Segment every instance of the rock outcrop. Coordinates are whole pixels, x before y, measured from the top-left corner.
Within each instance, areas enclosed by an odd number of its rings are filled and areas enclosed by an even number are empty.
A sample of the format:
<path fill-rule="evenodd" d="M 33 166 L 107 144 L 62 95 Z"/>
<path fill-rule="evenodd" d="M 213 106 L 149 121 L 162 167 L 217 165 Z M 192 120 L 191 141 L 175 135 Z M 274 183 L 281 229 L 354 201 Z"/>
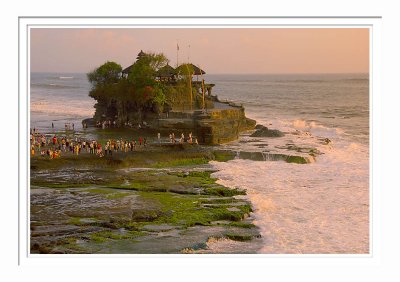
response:
<path fill-rule="evenodd" d="M 192 115 L 178 116 L 172 114 L 169 119 L 158 119 L 157 130 L 164 132 L 174 132 L 179 134 L 183 133 L 186 135 L 191 132 L 197 138 L 199 143 L 210 145 L 220 144 L 232 141 L 238 139 L 240 132 L 254 129 L 256 121 L 245 117 L 244 107 L 226 105 L 221 109 L 213 109 L 208 111 L 196 110 Z"/>
<path fill-rule="evenodd" d="M 257 130 L 249 137 L 283 137 L 284 135 L 284 133 L 278 130 L 270 129 L 269 129 L 266 127 L 261 125 L 257 125 L 256 128 Z"/>

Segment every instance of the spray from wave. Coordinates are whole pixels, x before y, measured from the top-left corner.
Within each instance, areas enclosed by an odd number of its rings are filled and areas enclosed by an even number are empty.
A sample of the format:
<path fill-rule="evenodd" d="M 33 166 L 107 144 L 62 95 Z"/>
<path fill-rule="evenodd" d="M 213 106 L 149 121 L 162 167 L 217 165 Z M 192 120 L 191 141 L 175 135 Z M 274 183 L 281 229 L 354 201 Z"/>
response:
<path fill-rule="evenodd" d="M 284 161 L 272 161 L 268 158 L 258 161 L 237 158 L 228 162 L 211 162 L 217 172 L 212 175 L 220 180 L 217 182 L 228 187 L 246 189 L 248 197 L 254 207 L 254 222 L 260 229 L 264 243 L 260 253 L 275 253 L 279 254 L 298 253 L 369 253 L 369 247 L 369 148 L 367 144 L 352 142 L 340 128 L 330 128 L 313 121 L 298 119 L 287 120 L 277 119 L 271 122 L 282 130 L 286 131 L 285 137 L 277 138 L 258 138 L 252 142 L 252 137 L 246 137 L 246 143 L 240 148 L 253 151 L 264 150 L 256 146 L 261 143 L 271 152 L 278 149 L 280 154 L 293 154 L 302 149 L 315 147 L 321 154 L 316 157 L 314 162 L 303 164 L 288 163 Z M 322 142 L 328 136 L 331 143 Z M 218 249 L 218 243 L 213 247 Z"/>

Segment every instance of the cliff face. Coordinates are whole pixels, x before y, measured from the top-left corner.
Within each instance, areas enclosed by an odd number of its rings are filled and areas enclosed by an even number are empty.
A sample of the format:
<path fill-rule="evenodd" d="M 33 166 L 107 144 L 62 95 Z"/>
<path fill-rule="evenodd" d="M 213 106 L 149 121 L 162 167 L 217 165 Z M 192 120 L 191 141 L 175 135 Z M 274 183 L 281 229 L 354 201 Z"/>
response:
<path fill-rule="evenodd" d="M 246 118 L 243 107 L 232 107 L 228 106 L 224 109 L 215 109 L 206 113 L 200 111 L 196 111 L 191 115 L 180 113 L 174 113 L 167 119 L 160 119 L 158 122 L 158 129 L 163 132 L 179 134 L 183 133 L 186 135 L 191 132 L 192 132 L 197 139 L 199 143 L 211 145 L 220 144 L 232 141 L 238 139 L 240 132 L 248 130 L 254 129 L 256 121 Z"/>
<path fill-rule="evenodd" d="M 255 127 L 256 121 L 249 119 L 245 117 L 244 109 L 240 107 L 233 107 L 230 109 L 224 109 L 213 111 L 207 115 L 199 115 L 195 120 L 196 134 L 200 143 L 207 144 L 220 144 L 232 141 L 238 139 L 240 132 L 253 129 Z"/>

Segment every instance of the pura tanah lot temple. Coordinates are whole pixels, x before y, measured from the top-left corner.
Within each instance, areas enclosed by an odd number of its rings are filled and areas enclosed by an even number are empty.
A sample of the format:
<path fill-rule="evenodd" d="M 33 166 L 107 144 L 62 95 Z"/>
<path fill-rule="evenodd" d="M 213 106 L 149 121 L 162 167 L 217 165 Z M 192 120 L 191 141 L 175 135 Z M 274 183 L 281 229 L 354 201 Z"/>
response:
<path fill-rule="evenodd" d="M 180 135 L 182 133 L 187 134 L 192 133 L 197 139 L 200 144 L 206 144 L 211 145 L 229 142 L 238 139 L 240 132 L 248 130 L 254 129 L 256 123 L 253 119 L 246 118 L 244 106 L 227 101 L 220 101 L 217 96 L 212 93 L 212 88 L 216 85 L 205 81 L 204 76 L 206 72 L 194 64 L 190 63 L 184 63 L 175 68 L 168 64 L 160 68 L 155 75 L 155 79 L 163 83 L 167 86 L 174 86 L 184 79 L 189 85 L 187 93 L 176 95 L 169 93 L 167 98 L 168 102 L 164 107 L 164 111 L 156 117 L 147 114 L 146 121 L 151 129 L 164 134 L 168 134 L 173 132 Z M 122 70 L 121 77 L 127 78 L 133 65 L 131 65 Z M 141 50 L 137 56 L 137 60 L 147 54 Z"/>

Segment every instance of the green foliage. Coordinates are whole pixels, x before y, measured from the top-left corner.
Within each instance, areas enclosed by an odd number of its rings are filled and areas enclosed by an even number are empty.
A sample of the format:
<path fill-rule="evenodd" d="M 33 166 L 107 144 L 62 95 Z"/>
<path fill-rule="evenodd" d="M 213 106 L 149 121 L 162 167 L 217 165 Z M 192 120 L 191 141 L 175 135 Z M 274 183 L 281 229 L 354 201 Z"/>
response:
<path fill-rule="evenodd" d="M 235 189 L 230 189 L 223 186 L 218 186 L 220 187 L 214 187 L 206 188 L 205 193 L 209 195 L 213 195 L 220 196 L 229 197 L 239 195 L 246 195 L 246 191 L 245 190 Z"/>
<path fill-rule="evenodd" d="M 154 92 L 153 90 L 154 95 L 152 99 L 153 99 L 153 101 L 156 105 L 158 107 L 158 111 L 161 112 L 162 110 L 162 108 L 167 101 L 165 93 L 166 93 L 166 88 L 163 84 L 159 83 L 157 83 L 154 88 Z"/>
<path fill-rule="evenodd" d="M 120 240 L 122 239 L 133 240 L 138 237 L 145 235 L 145 233 L 144 232 L 136 231 L 129 231 L 125 234 L 122 234 L 115 232 L 107 230 L 108 231 L 102 231 L 95 233 L 90 234 L 90 239 L 97 243 L 102 243 L 106 242 L 110 240 Z"/>
<path fill-rule="evenodd" d="M 104 116 L 113 118 L 117 115 L 117 122 L 122 123 L 126 121 L 130 112 L 138 112 L 141 119 L 141 112 L 148 110 L 152 110 L 155 112 L 161 112 L 165 103 L 167 102 L 166 95 L 166 89 L 164 85 L 154 79 L 157 71 L 168 63 L 167 58 L 162 54 L 157 54 L 151 53 L 139 58 L 132 66 L 127 79 L 120 78 L 120 74 L 122 69 L 121 66 L 113 62 L 107 62 L 87 75 L 88 79 L 92 86 L 89 96 L 97 100 L 95 118 L 100 119 Z"/>
<path fill-rule="evenodd" d="M 107 62 L 91 72 L 87 74 L 88 79 L 94 88 L 98 85 L 103 85 L 115 83 L 119 80 L 119 75 L 122 70 L 122 67 L 118 64 L 114 62 L 111 62 L 107 61 Z"/>
<path fill-rule="evenodd" d="M 226 236 L 226 237 L 231 240 L 243 242 L 244 241 L 248 241 L 252 240 L 253 236 L 247 234 L 241 235 L 243 234 L 238 234 L 228 233 L 224 235 Z"/>
<path fill-rule="evenodd" d="M 207 164 L 208 162 L 208 160 L 204 158 L 193 158 L 191 159 L 178 159 L 164 162 L 160 162 L 153 165 L 152 166 L 152 167 L 157 168 L 172 167 L 181 166 L 196 165 Z"/>
<path fill-rule="evenodd" d="M 201 196 L 191 195 L 186 195 L 184 196 L 166 192 L 162 193 L 154 193 L 142 192 L 141 195 L 144 199 L 155 201 L 160 205 L 163 212 L 162 216 L 161 216 L 151 223 L 153 224 L 162 223 L 182 225 L 187 227 L 197 225 L 210 225 L 214 221 L 220 220 L 239 221 L 243 218 L 246 212 L 242 211 L 229 211 L 226 207 L 204 208 L 202 207 Z"/>
<path fill-rule="evenodd" d="M 214 151 L 213 154 L 215 158 L 216 161 L 222 162 L 226 162 L 235 158 L 236 155 L 237 154 L 231 151 Z"/>
<path fill-rule="evenodd" d="M 134 85 L 138 88 L 142 88 L 148 86 L 154 86 L 155 80 L 154 80 L 156 73 L 160 68 L 168 64 L 168 59 L 162 54 L 149 53 L 139 59 L 134 63 L 128 76 L 128 81 Z"/>
<path fill-rule="evenodd" d="M 149 103 L 150 104 L 156 104 L 159 111 L 166 102 L 165 87 L 160 83 L 155 80 L 155 76 L 157 71 L 168 63 L 168 59 L 162 54 L 157 54 L 151 53 L 147 54 L 136 61 L 136 63 L 132 66 L 131 71 L 128 77 L 128 82 L 133 85 L 136 91 L 135 99 L 137 106 L 141 107 L 146 106 L 150 107 Z"/>

